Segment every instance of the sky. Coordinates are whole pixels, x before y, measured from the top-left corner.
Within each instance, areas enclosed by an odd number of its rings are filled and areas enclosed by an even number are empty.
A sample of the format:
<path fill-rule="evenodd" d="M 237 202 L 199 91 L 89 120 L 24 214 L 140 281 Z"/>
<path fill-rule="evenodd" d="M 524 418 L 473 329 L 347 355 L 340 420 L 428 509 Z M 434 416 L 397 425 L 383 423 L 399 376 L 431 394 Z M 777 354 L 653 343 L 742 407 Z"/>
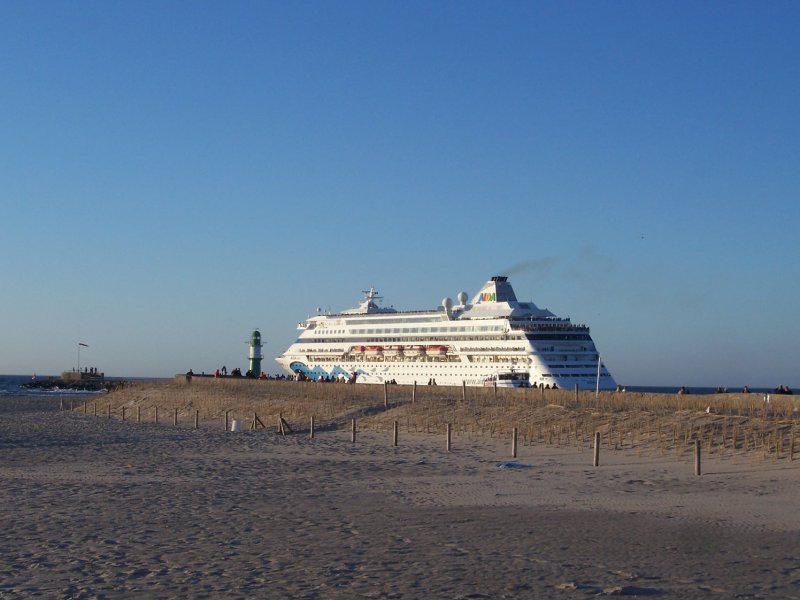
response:
<path fill-rule="evenodd" d="M 82 363 L 114 376 L 151 377 L 247 366 L 247 342 L 254 327 L 263 334 L 266 372 L 280 372 L 274 359 L 297 338 L 296 324 L 317 311 L 353 308 L 372 285 L 397 309 L 428 309 L 463 290 L 471 297 L 491 275 L 508 274 L 519 298 L 587 325 L 614 379 L 625 385 L 800 386 L 800 249 L 800 4 L 794 2 L 598 1 L 454 2 L 87 1 L 0 2 L 0 374 L 56 374 Z"/>

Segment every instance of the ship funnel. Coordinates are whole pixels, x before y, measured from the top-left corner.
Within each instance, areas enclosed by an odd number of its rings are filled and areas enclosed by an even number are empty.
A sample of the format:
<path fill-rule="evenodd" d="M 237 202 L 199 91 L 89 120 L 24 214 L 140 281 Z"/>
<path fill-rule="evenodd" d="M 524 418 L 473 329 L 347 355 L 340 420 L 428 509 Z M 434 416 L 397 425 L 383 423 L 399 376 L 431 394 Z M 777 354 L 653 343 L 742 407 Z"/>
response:
<path fill-rule="evenodd" d="M 504 276 L 494 276 L 485 284 L 472 300 L 472 304 L 507 302 L 518 302 L 511 285 L 507 280 L 508 278 Z"/>

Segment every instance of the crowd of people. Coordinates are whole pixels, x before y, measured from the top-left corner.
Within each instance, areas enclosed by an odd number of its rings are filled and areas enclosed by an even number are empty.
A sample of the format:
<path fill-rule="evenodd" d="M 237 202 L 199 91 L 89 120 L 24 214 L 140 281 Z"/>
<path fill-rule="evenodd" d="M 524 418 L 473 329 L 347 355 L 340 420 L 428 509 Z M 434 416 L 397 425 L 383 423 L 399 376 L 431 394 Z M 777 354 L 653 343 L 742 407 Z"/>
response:
<path fill-rule="evenodd" d="M 775 394 L 784 395 L 793 395 L 793 391 L 787 386 L 785 385 L 781 385 L 777 387 L 776 387 L 774 391 Z"/>
<path fill-rule="evenodd" d="M 283 374 L 272 375 L 262 371 L 257 375 L 251 370 L 247 370 L 243 375 L 240 368 L 234 368 L 229 373 L 226 366 L 222 366 L 214 371 L 210 376 L 217 378 L 224 378 L 228 377 L 235 378 L 245 378 L 263 380 L 296 380 L 296 377 Z M 190 368 L 186 373 L 187 377 L 197 376 Z M 199 376 L 206 377 L 204 370 Z"/>
<path fill-rule="evenodd" d="M 268 374 L 263 371 L 258 375 L 249 370 L 243 375 L 240 368 L 235 368 L 229 373 L 225 365 L 213 372 L 214 378 L 229 377 L 245 378 L 263 380 L 298 381 L 307 381 L 323 383 L 356 383 L 357 373 L 352 373 L 349 377 L 343 374 L 335 376 L 320 376 L 316 378 L 311 378 L 299 370 L 295 375 L 279 374 Z M 785 385 L 778 385 L 771 393 L 782 395 L 790 395 L 794 393 L 792 389 Z M 692 394 L 690 390 L 683 385 L 676 392 L 681 395 Z M 718 394 L 729 393 L 728 387 L 718 387 L 714 392 Z M 617 385 L 616 392 L 627 392 L 627 387 Z M 543 385 L 544 389 L 559 389 L 554 383 L 553 385 Z M 429 379 L 426 385 L 437 386 L 435 379 Z M 751 393 L 750 387 L 745 385 L 741 393 Z M 189 377 L 193 376 L 195 372 L 191 369 L 185 374 Z M 389 384 L 396 384 L 396 380 L 390 380 Z M 537 389 L 536 382 L 530 386 Z M 201 376 L 206 376 L 204 371 Z"/>

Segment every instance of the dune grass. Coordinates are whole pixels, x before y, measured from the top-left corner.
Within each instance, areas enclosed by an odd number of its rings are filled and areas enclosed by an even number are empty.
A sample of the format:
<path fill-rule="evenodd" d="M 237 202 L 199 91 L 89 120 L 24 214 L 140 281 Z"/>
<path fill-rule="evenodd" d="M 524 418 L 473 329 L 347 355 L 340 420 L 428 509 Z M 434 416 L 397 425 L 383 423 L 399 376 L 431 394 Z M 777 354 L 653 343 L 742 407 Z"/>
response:
<path fill-rule="evenodd" d="M 594 433 L 600 431 L 602 448 L 631 449 L 652 455 L 690 454 L 695 440 L 700 440 L 705 452 L 720 455 L 747 455 L 773 460 L 794 460 L 798 405 L 794 396 L 771 395 L 767 403 L 763 394 L 690 395 L 604 392 L 564 390 L 476 388 L 396 385 L 383 386 L 233 379 L 194 378 L 190 384 L 182 381 L 131 383 L 98 399 L 98 414 L 120 418 L 124 406 L 129 420 L 138 412 L 142 420 L 152 421 L 158 406 L 160 422 L 171 422 L 177 408 L 180 424 L 192 423 L 196 415 L 204 425 L 224 427 L 225 417 L 251 424 L 255 415 L 268 427 L 276 426 L 280 416 L 297 432 L 308 431 L 312 415 L 317 429 L 346 428 L 356 418 L 358 429 L 391 433 L 395 420 L 400 431 L 440 435 L 450 423 L 453 436 L 504 438 L 516 427 L 520 445 L 540 444 L 587 447 L 593 443 Z"/>

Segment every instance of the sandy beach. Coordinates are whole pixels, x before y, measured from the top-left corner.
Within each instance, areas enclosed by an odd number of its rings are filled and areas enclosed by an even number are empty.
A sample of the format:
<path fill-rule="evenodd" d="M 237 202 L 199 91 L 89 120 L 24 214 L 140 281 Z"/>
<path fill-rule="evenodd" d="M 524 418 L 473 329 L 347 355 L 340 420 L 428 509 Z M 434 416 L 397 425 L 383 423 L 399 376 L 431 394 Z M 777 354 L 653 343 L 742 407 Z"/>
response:
<path fill-rule="evenodd" d="M 446 453 L 444 436 L 402 432 L 396 448 L 384 432 L 359 432 L 355 444 L 345 428 L 281 436 L 272 428 L 232 433 L 208 422 L 200 426 L 126 422 L 75 412 L 59 412 L 58 400 L 21 397 L 0 404 L 0 549 L 0 598 L 89 598 L 176 597 L 379 598 L 577 598 L 610 595 L 679 598 L 800 598 L 800 520 L 796 515 L 800 497 L 800 462 L 709 456 L 699 478 L 686 456 L 643 456 L 634 451 L 603 451 L 599 467 L 591 467 L 591 450 L 534 444 L 521 446 L 513 462 L 505 440 L 457 436 Z"/>

